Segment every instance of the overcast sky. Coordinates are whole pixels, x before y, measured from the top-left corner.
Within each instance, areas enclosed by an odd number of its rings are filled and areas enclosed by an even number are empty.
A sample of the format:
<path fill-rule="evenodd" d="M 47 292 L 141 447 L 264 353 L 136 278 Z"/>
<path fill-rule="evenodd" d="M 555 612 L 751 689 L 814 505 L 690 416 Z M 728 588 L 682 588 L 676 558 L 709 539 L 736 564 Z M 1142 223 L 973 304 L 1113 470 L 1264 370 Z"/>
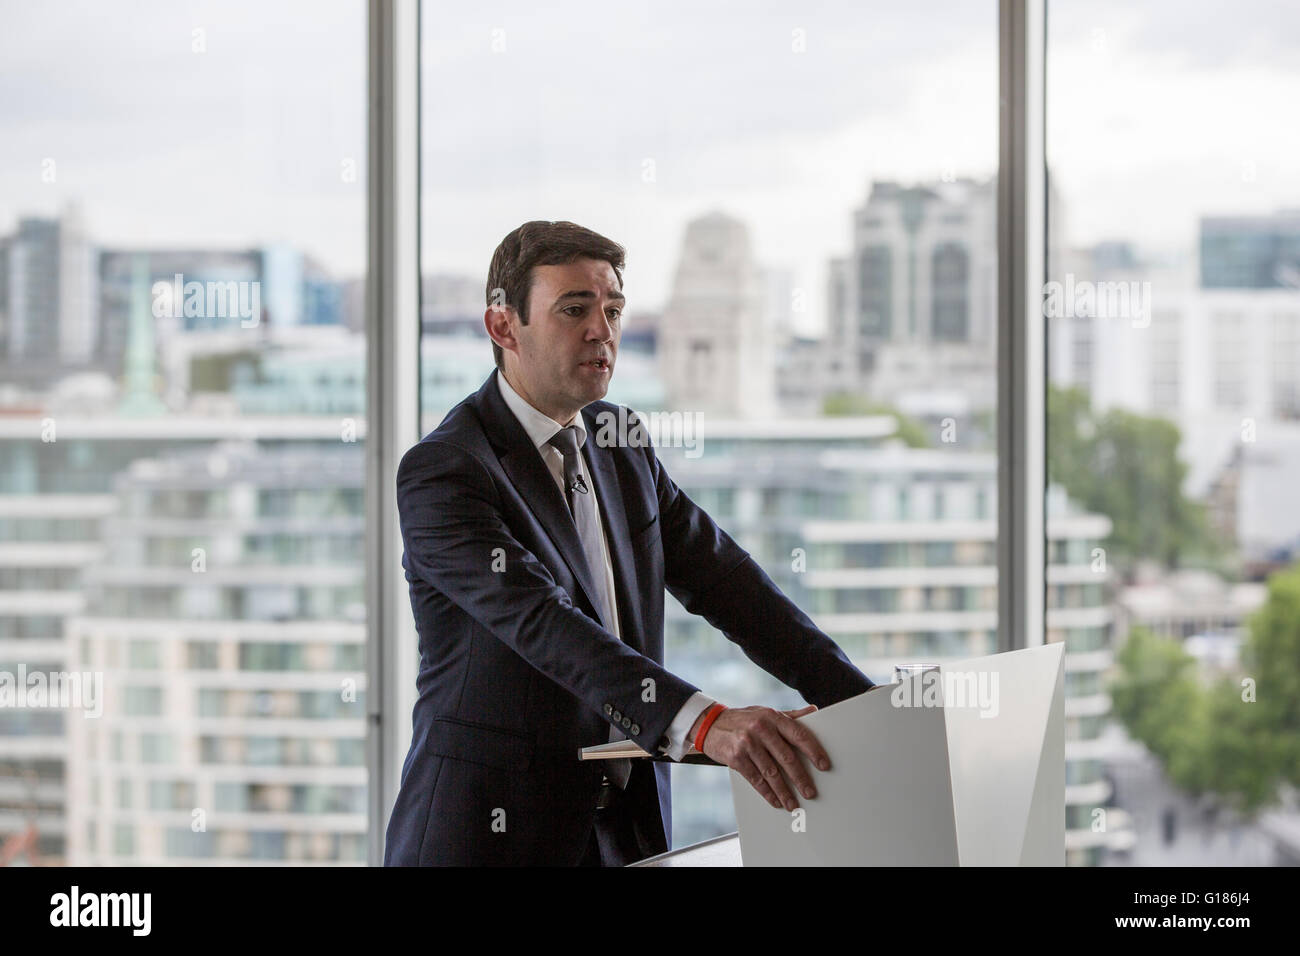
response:
<path fill-rule="evenodd" d="M 828 257 L 847 252 L 850 218 L 873 178 L 934 179 L 946 171 L 985 178 L 996 171 L 997 9 L 995 2 L 820 2 L 427 3 L 424 15 L 424 269 L 482 275 L 503 234 L 527 219 L 572 219 L 626 245 L 631 319 L 638 304 L 657 309 L 667 297 L 686 222 L 719 208 L 748 222 L 760 262 L 790 269 L 819 317 Z M 234 246 L 284 240 L 303 248 L 340 275 L 360 273 L 364 263 L 365 5 L 361 0 L 152 0 L 30 3 L 0 0 L 0 232 L 9 233 L 19 215 L 55 213 L 68 200 L 80 200 L 92 235 L 103 244 Z M 1065 2 L 1049 5 L 1049 160 L 1066 204 L 1067 236 L 1076 243 L 1126 237 L 1151 246 L 1191 248 L 1198 215 L 1300 207 L 1300 13 L 1287 3 Z M 54 159 L 55 183 L 41 181 L 46 159 Z M 806 39 L 805 53 L 792 51 L 796 30 Z"/>

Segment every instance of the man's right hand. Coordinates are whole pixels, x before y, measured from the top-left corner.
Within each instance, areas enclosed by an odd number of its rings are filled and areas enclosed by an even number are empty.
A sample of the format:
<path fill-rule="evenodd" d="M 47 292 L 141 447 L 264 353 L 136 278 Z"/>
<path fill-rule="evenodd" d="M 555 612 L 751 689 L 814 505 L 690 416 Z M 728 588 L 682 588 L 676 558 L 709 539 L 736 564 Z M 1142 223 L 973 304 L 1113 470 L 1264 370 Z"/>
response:
<path fill-rule="evenodd" d="M 714 720 L 705 737 L 703 751 L 705 755 L 741 774 L 772 807 L 792 811 L 800 805 L 791 784 L 807 799 L 815 798 L 816 792 L 809 772 L 795 751 L 800 751 L 822 771 L 830 770 L 829 757 L 811 731 L 798 722 L 797 718 L 816 710 L 816 706 L 810 705 L 799 710 L 781 712 L 767 707 L 755 706 L 725 710 Z M 690 734 L 693 739 L 700 723 L 698 719 Z"/>

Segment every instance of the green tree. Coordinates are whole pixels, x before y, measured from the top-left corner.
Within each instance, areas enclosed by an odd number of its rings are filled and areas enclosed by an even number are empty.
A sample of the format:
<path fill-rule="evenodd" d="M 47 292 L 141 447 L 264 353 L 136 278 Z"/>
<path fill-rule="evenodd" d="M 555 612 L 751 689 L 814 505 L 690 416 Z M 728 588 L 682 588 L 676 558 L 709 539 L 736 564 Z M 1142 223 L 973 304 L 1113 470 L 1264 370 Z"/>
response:
<path fill-rule="evenodd" d="M 1188 759 L 1195 757 L 1194 765 L 1171 777 L 1193 792 L 1210 792 L 1244 813 L 1250 814 L 1275 802 L 1279 777 L 1271 753 L 1274 734 L 1264 725 L 1269 717 L 1258 709 L 1258 704 L 1243 701 L 1241 687 L 1233 680 L 1225 678 L 1204 692 L 1205 731 L 1202 745 L 1194 754 L 1189 752 Z"/>
<path fill-rule="evenodd" d="M 1118 674 L 1111 686 L 1112 710 L 1134 739 L 1141 741 L 1166 767 L 1176 760 L 1180 763 L 1185 759 L 1181 752 L 1201 723 L 1201 694 L 1196 680 L 1196 661 L 1175 642 L 1162 639 L 1142 627 L 1134 627 L 1117 658 Z"/>
<path fill-rule="evenodd" d="M 1279 783 L 1300 786 L 1300 568 L 1299 564 L 1270 577 L 1266 602 L 1250 620 L 1241 656 L 1241 673 L 1206 685 L 1196 679 L 1196 662 L 1177 642 L 1159 638 L 1143 628 L 1135 628 L 1117 658 L 1118 671 L 1111 687 L 1113 711 L 1129 732 L 1159 759 L 1171 783 L 1192 794 L 1213 794 L 1225 803 L 1248 815 L 1276 802 Z"/>
<path fill-rule="evenodd" d="M 1113 526 L 1106 544 L 1114 563 L 1129 569 L 1137 559 L 1152 559 L 1167 567 L 1212 561 L 1222 553 L 1208 530 L 1203 507 L 1187 498 L 1181 491 L 1188 467 L 1177 457 L 1181 433 L 1173 423 L 1115 408 L 1097 417 L 1084 391 L 1048 386 L 1048 480 L 1061 484 L 1072 498 L 1089 510 L 1108 516 Z"/>
<path fill-rule="evenodd" d="M 1269 576 L 1266 602 L 1248 621 L 1248 636 L 1242 652 L 1242 679 L 1253 681 L 1255 702 L 1239 704 L 1254 718 L 1245 723 L 1258 747 L 1257 759 L 1279 778 L 1300 788 L 1300 563 Z M 1244 689 L 1234 686 L 1235 698 L 1239 701 Z"/>

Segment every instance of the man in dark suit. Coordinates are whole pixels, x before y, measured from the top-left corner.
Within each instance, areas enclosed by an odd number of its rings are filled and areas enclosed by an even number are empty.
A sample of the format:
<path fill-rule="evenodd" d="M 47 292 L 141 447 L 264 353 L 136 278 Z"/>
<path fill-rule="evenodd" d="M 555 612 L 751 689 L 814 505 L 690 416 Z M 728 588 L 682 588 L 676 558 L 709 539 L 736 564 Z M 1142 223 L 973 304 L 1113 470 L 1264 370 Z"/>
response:
<path fill-rule="evenodd" d="M 749 556 L 674 484 L 638 428 L 608 440 L 620 408 L 603 400 L 616 362 L 623 305 L 623 247 L 573 223 L 526 222 L 501 241 L 489 268 L 486 323 L 499 368 L 402 459 L 396 480 L 406 571 L 421 653 L 411 746 L 387 832 L 386 865 L 473 864 L 622 865 L 668 849 L 672 837 L 668 761 L 578 761 L 579 748 L 627 737 L 648 752 L 679 760 L 694 742 L 711 758 L 738 771 L 774 806 L 795 809 L 798 794 L 816 796 L 801 754 L 824 771 L 830 759 L 797 717 L 875 686 L 776 586 Z M 814 707 L 783 713 L 765 707 L 725 708 L 663 667 L 663 588 L 719 629 L 761 667 L 801 693 Z"/>

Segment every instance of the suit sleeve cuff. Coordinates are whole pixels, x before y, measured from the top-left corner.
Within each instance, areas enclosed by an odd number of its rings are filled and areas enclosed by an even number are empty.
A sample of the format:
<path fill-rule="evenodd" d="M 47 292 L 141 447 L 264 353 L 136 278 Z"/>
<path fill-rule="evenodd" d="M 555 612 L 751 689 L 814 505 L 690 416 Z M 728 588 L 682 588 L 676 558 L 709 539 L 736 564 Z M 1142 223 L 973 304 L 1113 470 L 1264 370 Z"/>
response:
<path fill-rule="evenodd" d="M 686 739 L 691 727 L 699 716 L 716 702 L 713 699 L 696 690 L 681 708 L 671 723 L 666 733 L 667 745 L 661 745 L 660 751 L 675 761 L 680 761 L 685 755 L 692 743 Z"/>

